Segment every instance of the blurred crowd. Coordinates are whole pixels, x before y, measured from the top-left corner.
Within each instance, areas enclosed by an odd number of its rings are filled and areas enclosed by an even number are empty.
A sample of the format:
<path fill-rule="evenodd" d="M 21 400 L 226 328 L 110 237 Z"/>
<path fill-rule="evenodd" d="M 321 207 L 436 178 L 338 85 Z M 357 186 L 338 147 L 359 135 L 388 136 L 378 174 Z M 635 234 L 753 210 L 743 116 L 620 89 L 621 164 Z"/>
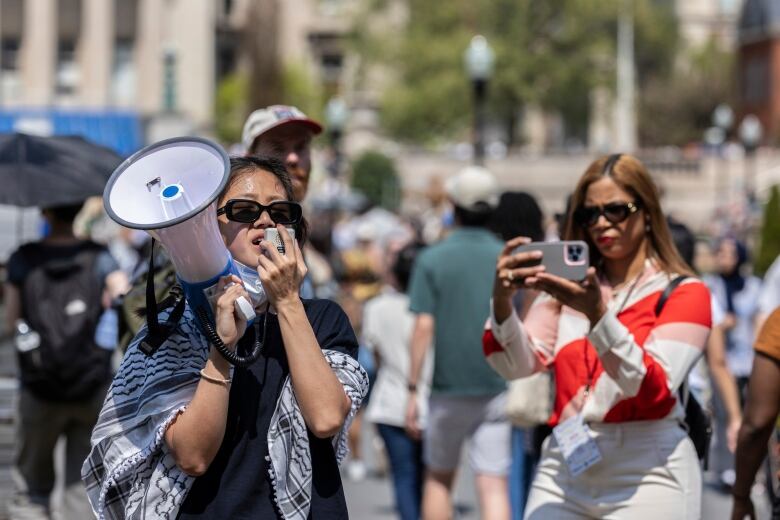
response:
<path fill-rule="evenodd" d="M 405 520 L 451 517 L 453 482 L 464 442 L 474 471 L 482 518 L 563 518 L 555 513 L 620 519 L 620 508 L 608 511 L 579 496 L 582 481 L 592 493 L 623 490 L 615 477 L 599 467 L 619 463 L 603 447 L 615 441 L 619 457 L 630 457 L 628 437 L 647 435 L 673 446 L 651 461 L 620 470 L 641 475 L 628 486 L 650 486 L 649 468 L 667 468 L 669 474 L 656 477 L 701 501 L 701 476 L 735 498 L 735 519 L 753 511 L 752 496 L 777 504 L 773 456 L 767 449 L 780 399 L 780 330 L 776 310 L 780 304 L 780 258 L 762 279 L 751 272 L 752 251 L 743 240 L 724 231 L 720 236 L 697 236 L 659 206 L 657 189 L 649 187 L 652 197 L 625 187 L 618 171 L 634 169 L 644 183 L 645 169 L 633 157 L 601 158 L 594 163 L 598 175 L 575 190 L 561 215 L 544 215 L 532 192 L 504 192 L 485 168 L 471 167 L 431 180 L 424 210 L 413 214 L 372 206 L 360 197 L 347 202 L 348 188 L 307 204 L 312 138 L 321 128 L 295 109 L 272 107 L 254 112 L 245 128 L 244 143 L 247 153 L 275 156 L 286 164 L 310 228 L 303 252 L 308 271 L 301 295 L 336 301 L 345 311 L 360 343 L 358 360 L 369 376 L 372 389 L 350 430 L 351 453 L 342 474 L 358 481 L 379 470 L 391 477 L 398 515 Z M 14 518 L 48 517 L 54 478 L 51 454 L 60 435 L 68 438 L 66 483 L 73 491 L 61 506 L 64 518 L 85 518 L 89 515 L 81 484 L 81 465 L 90 450 L 89 437 L 107 387 L 130 339 L 144 321 L 127 308 L 145 296 L 150 250 L 146 232 L 122 228 L 108 219 L 98 198 L 79 206 L 44 209 L 45 227 L 38 251 L 19 249 L 5 264 L 5 326 L 19 353 L 22 390 L 17 419 L 16 477 L 18 485 L 10 510 Z M 35 384 L 34 334 L 41 326 L 40 311 L 29 309 L 28 278 L 48 258 L 74 259 L 87 249 L 96 251 L 85 265 L 99 279 L 100 293 L 86 304 L 94 308 L 85 323 L 103 354 L 91 361 L 100 365 L 86 391 L 63 400 L 54 395 L 72 383 L 63 377 L 43 390 Z M 664 332 L 653 323 L 607 329 L 605 314 L 623 315 L 654 282 L 648 269 L 677 274 L 688 273 L 663 312 L 685 314 L 685 297 L 701 279 L 708 290 L 701 323 L 676 335 L 668 330 L 692 324 L 698 317 L 670 321 Z M 591 266 L 582 294 L 558 281 L 545 280 L 526 258 L 513 257 L 518 236 L 538 243 L 578 237 L 591 245 Z M 698 478 L 671 466 L 684 433 L 654 430 L 647 424 L 670 419 L 684 424 L 686 387 L 713 423 L 704 456 L 692 454 Z M 556 452 L 551 428 L 574 416 L 583 418 L 586 434 L 601 447 L 600 461 L 577 473 L 568 454 Z M 618 275 L 609 270 L 624 259 L 609 252 L 611 226 L 629 234 L 634 211 L 646 216 L 636 232 L 652 251 Z M 630 518 L 650 518 L 655 513 L 651 502 L 669 497 L 651 494 L 612 498 L 625 511 L 643 511 Z M 545 399 L 556 401 L 536 425 L 523 414 L 516 418 L 508 409 L 519 400 Z M 153 262 L 158 289 L 170 287 L 174 280 L 164 255 Z M 600 315 L 591 317 L 580 301 L 603 303 L 589 288 L 600 285 L 604 300 Z M 553 380 L 537 380 L 535 389 L 508 381 L 545 372 L 554 372 Z M 506 296 L 518 326 L 510 330 L 497 301 Z M 579 350 L 576 369 L 562 340 L 566 333 Z M 376 447 L 381 464 L 367 465 L 362 446 Z M 592 190 L 603 178 L 616 179 L 607 195 Z M 555 318 L 539 318 L 546 305 L 555 310 Z M 612 207 L 631 195 L 636 206 Z M 663 215 L 666 231 L 657 231 L 656 215 Z M 683 517 L 697 518 L 698 506 L 693 506 Z M 567 377 L 580 381 L 568 394 Z M 642 431 L 628 428 L 633 422 L 648 426 Z M 46 299 L 45 285 L 34 298 Z M 667 392 L 648 388 L 659 383 Z"/>

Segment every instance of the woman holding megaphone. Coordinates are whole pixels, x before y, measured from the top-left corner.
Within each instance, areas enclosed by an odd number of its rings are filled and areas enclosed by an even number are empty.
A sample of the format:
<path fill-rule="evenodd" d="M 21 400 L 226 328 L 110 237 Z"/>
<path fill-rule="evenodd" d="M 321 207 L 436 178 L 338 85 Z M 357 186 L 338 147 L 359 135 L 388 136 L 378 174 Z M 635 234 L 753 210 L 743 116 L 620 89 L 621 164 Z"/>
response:
<path fill-rule="evenodd" d="M 300 206 L 292 200 L 292 184 L 283 164 L 270 158 L 232 158 L 229 182 L 219 198 L 217 215 L 220 232 L 244 279 L 232 275 L 221 278 L 216 287 L 212 335 L 202 333 L 197 318 L 187 307 L 175 331 L 152 356 L 140 352 L 138 346 L 142 332 L 131 344 L 111 388 L 92 436 L 93 450 L 81 470 L 94 511 L 102 518 L 267 518 L 348 517 L 338 466 L 346 453 L 346 431 L 367 390 L 367 376 L 357 362 L 358 343 L 346 316 L 336 303 L 328 300 L 300 300 L 299 289 L 306 272 L 300 248 L 306 229 Z M 262 344 L 257 361 L 244 368 L 232 365 L 216 349 L 215 342 L 235 354 Z M 249 328 L 235 301 L 243 297 L 251 300 L 258 315 Z M 268 240 L 277 232 L 283 246 Z"/>

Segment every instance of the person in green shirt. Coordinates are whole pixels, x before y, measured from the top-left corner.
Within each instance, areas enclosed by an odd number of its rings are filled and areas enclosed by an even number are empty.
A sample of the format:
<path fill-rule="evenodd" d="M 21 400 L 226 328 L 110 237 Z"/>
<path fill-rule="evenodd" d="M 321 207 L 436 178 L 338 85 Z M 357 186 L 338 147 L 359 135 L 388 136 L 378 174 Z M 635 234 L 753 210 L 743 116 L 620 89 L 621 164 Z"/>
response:
<path fill-rule="evenodd" d="M 471 438 L 469 458 L 475 473 L 482 518 L 501 520 L 509 518 L 507 475 L 510 465 L 510 425 L 505 414 L 506 384 L 487 364 L 481 351 L 481 339 L 489 313 L 496 258 L 503 247 L 501 242 L 485 228 L 499 200 L 499 187 L 494 176 L 482 167 L 468 167 L 449 180 L 445 188 L 454 207 L 455 228 L 445 239 L 423 251 L 415 263 L 409 289 L 411 310 L 416 316 L 412 338 L 410 378 L 408 384 L 410 395 L 407 406 L 406 427 L 410 435 L 422 437 L 426 472 L 423 493 L 423 517 L 427 519 L 452 518 L 451 491 L 462 445 L 467 438 Z M 427 425 L 423 428 L 418 422 L 416 391 L 426 350 L 434 341 L 434 365 Z"/>

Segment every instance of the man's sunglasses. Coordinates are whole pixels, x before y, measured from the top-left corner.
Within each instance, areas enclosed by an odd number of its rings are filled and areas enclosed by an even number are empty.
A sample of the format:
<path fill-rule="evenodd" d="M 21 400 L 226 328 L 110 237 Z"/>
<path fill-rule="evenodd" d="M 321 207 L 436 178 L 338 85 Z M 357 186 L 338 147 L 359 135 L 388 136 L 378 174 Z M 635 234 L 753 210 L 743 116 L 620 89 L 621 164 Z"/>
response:
<path fill-rule="evenodd" d="M 302 208 L 298 203 L 291 201 L 275 201 L 267 205 L 263 205 L 253 200 L 235 199 L 231 199 L 222 207 L 217 210 L 217 215 L 225 214 L 228 220 L 243 223 L 253 223 L 259 219 L 263 212 L 267 211 L 274 224 L 290 225 L 294 225 L 299 223 L 302 217 Z"/>
<path fill-rule="evenodd" d="M 576 210 L 574 214 L 574 221 L 582 227 L 590 227 L 596 224 L 602 215 L 612 224 L 617 224 L 623 222 L 632 214 L 638 211 L 641 206 L 639 202 L 617 203 L 611 203 L 602 207 L 598 206 L 582 207 Z"/>

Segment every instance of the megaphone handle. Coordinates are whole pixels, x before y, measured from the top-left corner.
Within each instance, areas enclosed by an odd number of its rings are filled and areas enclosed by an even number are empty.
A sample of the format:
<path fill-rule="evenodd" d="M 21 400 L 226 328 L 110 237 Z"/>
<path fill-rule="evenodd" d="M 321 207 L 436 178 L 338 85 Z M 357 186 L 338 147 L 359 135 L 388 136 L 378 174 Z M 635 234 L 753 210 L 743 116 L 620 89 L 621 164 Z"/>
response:
<path fill-rule="evenodd" d="M 251 353 L 247 356 L 240 356 L 237 351 L 230 351 L 219 336 L 206 311 L 202 308 L 197 308 L 195 312 L 208 340 L 227 361 L 236 367 L 245 368 L 252 364 L 259 358 L 262 353 L 263 347 L 266 341 L 267 331 L 267 320 L 269 312 L 270 304 L 267 304 L 263 321 L 262 341 L 258 337 L 258 332 L 259 324 L 255 322 L 255 338 L 254 347 Z"/>
<path fill-rule="evenodd" d="M 236 311 L 241 317 L 248 322 L 251 322 L 256 316 L 253 307 L 249 301 L 244 296 L 240 296 L 234 303 L 234 307 Z"/>

